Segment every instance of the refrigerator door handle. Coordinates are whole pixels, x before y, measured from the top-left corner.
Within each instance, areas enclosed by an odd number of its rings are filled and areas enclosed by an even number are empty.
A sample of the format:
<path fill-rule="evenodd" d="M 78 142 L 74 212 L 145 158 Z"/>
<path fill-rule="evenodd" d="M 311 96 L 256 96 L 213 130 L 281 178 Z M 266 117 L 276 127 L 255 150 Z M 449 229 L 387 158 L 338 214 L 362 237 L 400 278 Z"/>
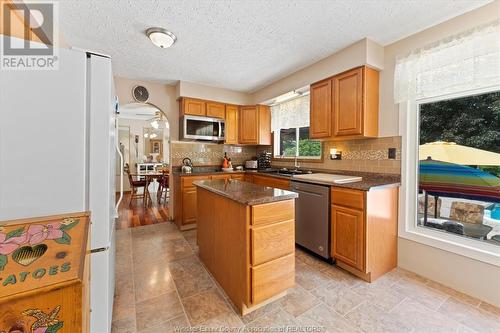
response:
<path fill-rule="evenodd" d="M 120 195 L 115 206 L 115 218 L 118 218 L 118 209 L 121 202 L 123 198 L 123 184 L 124 164 L 124 160 L 122 152 L 120 150 L 118 136 L 119 135 L 118 131 L 118 127 L 116 123 L 117 120 L 115 118 L 115 127 L 117 134 L 116 133 L 115 147 L 120 157 Z"/>

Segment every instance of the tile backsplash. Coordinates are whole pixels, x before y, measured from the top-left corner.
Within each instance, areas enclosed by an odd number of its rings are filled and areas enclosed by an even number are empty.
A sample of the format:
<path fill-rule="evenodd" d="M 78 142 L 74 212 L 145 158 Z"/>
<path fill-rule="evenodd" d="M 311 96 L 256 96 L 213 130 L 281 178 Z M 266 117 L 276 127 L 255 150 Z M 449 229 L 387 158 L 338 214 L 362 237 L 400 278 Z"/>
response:
<path fill-rule="evenodd" d="M 320 163 L 300 162 L 300 166 L 304 168 L 320 169 L 341 170 L 383 173 L 396 174 L 400 174 L 401 170 L 401 136 L 396 136 L 392 137 L 386 137 L 370 139 L 363 139 L 340 141 L 323 142 L 323 161 Z M 342 153 L 342 160 L 331 160 L 329 153 L 331 148 L 335 148 Z M 272 167 L 288 167 L 293 165 L 293 162 L 272 160 Z M 395 159 L 388 159 L 388 148 L 396 148 L 396 154 Z"/>
<path fill-rule="evenodd" d="M 172 141 L 170 148 L 170 154 L 171 164 L 173 167 L 182 165 L 182 160 L 186 157 L 190 158 L 195 166 L 212 166 L 221 165 L 224 157 L 224 152 L 226 152 L 228 157 L 231 159 L 234 166 L 243 165 L 245 161 L 250 159 L 256 155 L 256 146 L 239 146 L 222 144 L 181 141 Z"/>
<path fill-rule="evenodd" d="M 396 174 L 400 174 L 401 166 L 401 136 L 368 139 L 323 142 L 323 162 L 300 162 L 300 166 L 304 168 L 334 170 L 341 170 Z M 243 165 L 245 161 L 264 151 L 273 151 L 271 146 L 240 146 L 210 143 L 175 141 L 171 143 L 171 166 L 182 166 L 182 159 L 186 157 L 190 158 L 195 166 L 217 166 L 221 164 L 225 151 L 235 165 Z M 293 167 L 293 161 L 281 161 L 274 159 L 271 167 Z M 331 160 L 329 154 L 331 148 L 335 148 L 342 153 L 342 160 Z M 388 159 L 388 148 L 396 148 L 396 159 Z"/>

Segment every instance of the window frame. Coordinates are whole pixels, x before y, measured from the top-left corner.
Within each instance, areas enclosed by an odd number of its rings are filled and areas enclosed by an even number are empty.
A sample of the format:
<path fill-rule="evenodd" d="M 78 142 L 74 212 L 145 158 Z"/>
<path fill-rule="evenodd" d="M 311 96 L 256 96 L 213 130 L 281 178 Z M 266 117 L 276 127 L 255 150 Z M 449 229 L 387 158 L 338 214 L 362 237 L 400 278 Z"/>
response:
<path fill-rule="evenodd" d="M 298 162 L 317 163 L 323 163 L 324 159 L 324 142 L 319 140 L 311 140 L 314 141 L 319 141 L 321 146 L 321 155 L 317 157 L 311 156 L 310 157 L 306 156 L 285 156 L 281 157 L 280 155 L 276 156 L 275 153 L 277 150 L 278 152 L 280 147 L 278 146 L 280 141 L 280 132 L 272 132 L 272 155 L 271 159 L 277 161 L 295 161 L 296 158 Z M 296 127 L 296 138 L 298 138 L 300 134 L 299 133 L 299 129 L 302 127 Z M 297 151 L 298 154 L 298 148 Z"/>
<path fill-rule="evenodd" d="M 442 95 L 434 97 L 411 101 L 399 104 L 399 126 L 402 139 L 401 184 L 399 199 L 400 204 L 398 233 L 399 237 L 420 243 L 500 267 L 500 246 L 428 228 L 417 226 L 418 210 L 418 174 L 420 130 L 420 105 L 433 102 L 499 91 L 500 85 L 496 85 L 488 88 L 469 90 L 458 93 Z"/>

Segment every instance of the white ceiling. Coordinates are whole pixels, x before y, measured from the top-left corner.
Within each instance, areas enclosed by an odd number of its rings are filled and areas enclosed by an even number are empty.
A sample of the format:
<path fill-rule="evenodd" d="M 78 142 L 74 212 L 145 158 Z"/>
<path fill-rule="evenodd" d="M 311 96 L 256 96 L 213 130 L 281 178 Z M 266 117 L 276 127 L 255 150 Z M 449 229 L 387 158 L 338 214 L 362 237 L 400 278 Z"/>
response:
<path fill-rule="evenodd" d="M 385 45 L 485 4 L 490 0 L 259 0 L 253 1 L 221 0 L 149 0 L 60 0 L 60 21 L 62 34 L 70 45 L 112 55 L 115 74 L 122 77 L 171 83 L 181 80 L 247 92 L 253 92 L 269 84 L 317 61 L 365 37 Z M 173 32 L 179 38 L 171 49 L 162 49 L 155 47 L 144 34 L 145 29 L 155 26 L 163 27 Z"/>

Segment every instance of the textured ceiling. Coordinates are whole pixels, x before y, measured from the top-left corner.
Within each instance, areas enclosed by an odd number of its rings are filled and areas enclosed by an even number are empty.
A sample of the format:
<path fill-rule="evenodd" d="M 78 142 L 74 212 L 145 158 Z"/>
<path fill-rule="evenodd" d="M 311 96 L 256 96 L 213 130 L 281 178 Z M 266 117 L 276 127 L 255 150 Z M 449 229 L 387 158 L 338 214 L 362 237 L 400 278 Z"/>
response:
<path fill-rule="evenodd" d="M 111 55 L 115 74 L 123 77 L 169 83 L 181 80 L 241 91 L 252 92 L 315 62 L 363 38 L 367 37 L 383 45 L 387 44 L 485 4 L 490 1 L 462 0 L 259 0 L 254 1 L 206 0 L 173 1 L 161 0 L 60 0 L 60 17 L 61 31 L 69 45 Z M 145 29 L 154 26 L 163 27 L 173 32 L 178 39 L 171 49 L 162 49 L 155 47 L 144 34 Z"/>

